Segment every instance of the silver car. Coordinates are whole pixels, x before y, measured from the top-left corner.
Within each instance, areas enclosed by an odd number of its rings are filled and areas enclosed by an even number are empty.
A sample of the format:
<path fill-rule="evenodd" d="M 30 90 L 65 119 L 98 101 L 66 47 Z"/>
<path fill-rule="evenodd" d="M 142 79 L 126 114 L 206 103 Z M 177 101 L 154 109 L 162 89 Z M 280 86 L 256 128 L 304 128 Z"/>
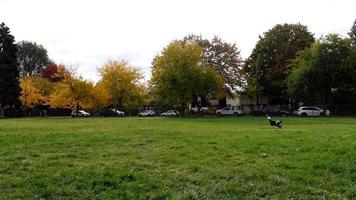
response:
<path fill-rule="evenodd" d="M 140 117 L 150 116 L 154 116 L 155 114 L 155 112 L 151 110 L 146 110 L 141 112 L 137 115 Z"/>
<path fill-rule="evenodd" d="M 77 110 L 79 111 L 74 110 L 73 112 L 72 110 L 71 116 L 74 117 L 87 117 L 91 116 L 90 113 L 87 112 L 83 110 Z"/>
<path fill-rule="evenodd" d="M 178 116 L 179 115 L 177 111 L 173 110 L 168 110 L 165 112 L 161 113 L 161 116 Z"/>
<path fill-rule="evenodd" d="M 244 113 L 243 112 L 243 111 L 234 107 L 224 107 L 226 108 L 216 110 L 216 114 L 219 116 L 230 115 L 238 116 Z"/>
<path fill-rule="evenodd" d="M 329 110 L 325 110 L 325 113 L 323 109 L 317 107 L 311 106 L 306 106 L 304 107 L 300 107 L 296 112 L 295 110 L 293 114 L 303 116 L 319 116 L 324 115 L 328 116 L 330 115 L 330 111 Z"/>

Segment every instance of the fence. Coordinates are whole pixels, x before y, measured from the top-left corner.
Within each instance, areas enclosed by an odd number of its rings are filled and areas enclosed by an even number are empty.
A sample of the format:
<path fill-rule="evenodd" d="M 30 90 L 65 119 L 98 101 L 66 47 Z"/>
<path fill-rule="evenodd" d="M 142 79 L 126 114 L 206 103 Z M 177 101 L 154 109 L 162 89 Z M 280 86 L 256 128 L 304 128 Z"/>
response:
<path fill-rule="evenodd" d="M 243 109 L 246 113 L 253 115 L 265 115 L 263 114 L 273 113 L 279 115 L 288 114 L 292 114 L 293 112 L 294 111 L 298 109 L 298 107 L 293 108 L 287 105 L 276 105 L 272 106 L 262 105 L 258 106 L 254 105 L 245 105 L 244 104 Z M 330 111 L 330 115 L 335 116 L 349 116 L 356 115 L 356 105 L 352 104 L 348 104 L 350 105 L 333 105 L 327 106 L 327 108 L 326 109 Z M 312 105 L 310 106 L 315 106 L 320 108 L 324 107 L 321 105 Z"/>
<path fill-rule="evenodd" d="M 287 105 L 278 105 L 272 106 L 262 105 L 258 106 L 254 105 L 244 105 L 242 106 L 238 106 L 238 108 L 243 110 L 244 114 L 253 115 L 263 115 L 267 114 L 278 115 L 287 115 L 292 114 L 294 110 L 297 110 L 297 108 L 292 109 Z M 69 116 L 72 110 L 68 109 L 40 109 L 37 108 L 28 110 L 27 116 Z M 349 105 L 333 105 L 326 107 L 330 112 L 332 116 L 356 116 L 356 104 L 351 104 Z M 156 107 L 142 107 L 138 109 L 121 109 L 126 115 L 135 116 L 141 111 L 146 110 L 151 110 L 155 111 L 156 115 L 160 115 L 160 113 L 164 112 L 168 109 L 164 109 Z M 25 111 L 21 108 L 6 108 L 5 111 L 5 117 L 20 117 L 25 116 Z M 200 114 L 209 115 L 215 115 L 216 107 L 212 106 L 206 111 Z M 198 113 L 188 109 L 183 113 L 186 115 L 198 115 Z M 99 110 L 88 110 L 94 116 L 98 116 Z M 314 105 L 320 108 L 324 106 L 318 105 Z"/>
<path fill-rule="evenodd" d="M 336 115 L 340 116 L 345 115 L 356 115 L 356 105 L 332 105 L 327 108 L 330 110 L 331 115 Z"/>

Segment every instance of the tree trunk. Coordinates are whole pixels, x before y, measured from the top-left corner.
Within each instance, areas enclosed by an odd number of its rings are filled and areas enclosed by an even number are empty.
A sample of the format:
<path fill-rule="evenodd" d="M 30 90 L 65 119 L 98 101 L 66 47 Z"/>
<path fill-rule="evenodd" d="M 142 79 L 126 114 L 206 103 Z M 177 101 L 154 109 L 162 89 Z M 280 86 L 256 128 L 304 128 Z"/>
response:
<path fill-rule="evenodd" d="M 5 113 L 4 110 L 5 110 L 3 106 L 0 104 L 0 118 L 4 118 L 5 117 Z"/>
<path fill-rule="evenodd" d="M 323 100 L 323 108 L 322 108 L 324 111 L 324 113 L 327 108 L 330 101 L 330 96 L 331 96 L 329 92 L 327 91 L 325 91 L 325 94 Z"/>
<path fill-rule="evenodd" d="M 28 117 L 28 110 L 27 106 L 24 107 L 25 117 Z"/>
<path fill-rule="evenodd" d="M 79 102 L 77 102 L 76 107 L 76 117 L 78 117 L 79 113 Z"/>
<path fill-rule="evenodd" d="M 185 104 L 183 102 L 181 105 L 181 110 L 180 108 L 182 115 L 183 117 L 185 114 L 184 110 L 185 106 Z"/>
<path fill-rule="evenodd" d="M 118 109 L 122 107 L 122 103 L 123 97 L 121 97 L 119 98 L 118 107 L 120 107 L 116 109 Z"/>

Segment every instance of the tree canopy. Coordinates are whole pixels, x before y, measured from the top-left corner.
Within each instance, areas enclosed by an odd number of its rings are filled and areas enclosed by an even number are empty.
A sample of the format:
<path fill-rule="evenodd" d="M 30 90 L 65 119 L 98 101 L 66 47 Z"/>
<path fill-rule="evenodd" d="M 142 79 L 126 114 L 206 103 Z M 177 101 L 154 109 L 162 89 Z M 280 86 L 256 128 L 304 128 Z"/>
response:
<path fill-rule="evenodd" d="M 67 79 L 62 82 L 58 83 L 55 88 L 53 93 L 51 94 L 49 103 L 51 107 L 56 108 L 69 108 L 75 110 L 91 108 L 92 104 L 93 94 L 92 89 L 93 91 L 93 84 L 85 80 L 81 77 L 74 77 L 74 76 L 68 79 Z"/>
<path fill-rule="evenodd" d="M 157 103 L 163 106 L 174 107 L 178 107 L 182 110 L 189 104 L 195 102 L 199 96 L 204 100 L 208 94 L 217 94 L 221 91 L 222 85 L 222 79 L 213 68 L 202 65 L 202 48 L 196 43 L 185 44 L 180 41 L 174 41 L 165 48 L 163 50 L 160 55 L 156 56 L 153 62 L 151 85 L 153 92 L 157 98 Z"/>
<path fill-rule="evenodd" d="M 37 105 L 42 104 L 46 104 L 47 102 L 45 101 L 47 101 L 46 97 L 39 88 L 36 87 L 36 83 L 38 78 L 32 77 L 25 77 L 20 80 L 21 94 L 20 98 L 21 102 L 25 109 L 25 114 L 27 114 L 27 110 L 30 108 L 34 108 Z"/>
<path fill-rule="evenodd" d="M 224 83 L 224 90 L 226 95 L 233 96 L 239 90 L 243 87 L 244 83 L 243 75 L 242 73 L 243 61 L 240 55 L 240 52 L 235 44 L 231 44 L 224 41 L 220 38 L 216 36 L 210 41 L 201 37 L 203 36 L 195 35 L 189 35 L 184 38 L 182 42 L 185 44 L 190 44 L 194 43 L 199 45 L 202 49 L 201 62 L 203 66 L 211 67 L 221 76 Z"/>
<path fill-rule="evenodd" d="M 294 69 L 288 80 L 288 91 L 292 98 L 306 102 L 321 103 L 325 106 L 329 105 L 334 97 L 339 93 L 345 93 L 350 97 L 355 96 L 356 82 L 356 54 L 355 49 L 352 49 L 349 39 L 345 39 L 335 34 L 331 34 L 314 43 L 311 47 L 299 53 L 297 57 L 291 62 L 290 67 Z"/>
<path fill-rule="evenodd" d="M 110 104 L 115 106 L 116 108 L 129 107 L 136 107 L 140 106 L 143 102 L 144 88 L 143 83 L 141 83 L 143 77 L 139 69 L 131 66 L 125 61 L 120 61 L 110 60 L 97 70 L 100 72 L 100 79 L 98 84 L 105 88 L 110 97 L 109 100 Z"/>
<path fill-rule="evenodd" d="M 55 64 L 48 64 L 42 71 L 42 77 L 47 79 L 52 82 L 58 82 L 63 81 L 66 77 L 70 77 L 70 73 L 68 69 L 66 69 L 64 65 L 60 64 L 59 65 Z"/>
<path fill-rule="evenodd" d="M 27 41 L 22 41 L 17 44 L 18 52 L 18 59 L 20 66 L 20 74 L 22 77 L 27 76 L 39 76 L 42 74 L 42 70 L 51 62 L 49 58 L 48 59 L 47 50 L 41 45 L 39 45 L 35 43 Z"/>
<path fill-rule="evenodd" d="M 291 71 L 289 64 L 290 60 L 295 58 L 297 52 L 309 47 L 314 41 L 313 34 L 309 32 L 306 26 L 299 24 L 278 24 L 258 38 L 259 40 L 246 62 L 244 70 L 247 75 L 247 80 L 250 85 L 254 85 L 256 87 L 255 91 L 256 95 L 261 94 L 269 96 L 282 97 L 287 97 L 287 91 L 286 78 L 290 75 Z"/>

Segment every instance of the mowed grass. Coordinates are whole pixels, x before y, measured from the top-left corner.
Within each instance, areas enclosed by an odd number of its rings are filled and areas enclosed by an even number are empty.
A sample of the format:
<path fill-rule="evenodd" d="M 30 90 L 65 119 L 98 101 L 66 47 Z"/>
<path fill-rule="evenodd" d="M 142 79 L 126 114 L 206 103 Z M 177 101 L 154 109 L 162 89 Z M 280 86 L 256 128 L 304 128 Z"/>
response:
<path fill-rule="evenodd" d="M 241 117 L 239 118 L 91 118 L 83 119 L 61 118 L 39 118 L 5 119 L 0 120 L 0 199 L 262 199 L 356 199 L 356 118 L 283 118 L 284 128 L 280 130 L 269 126 L 265 118 L 253 117 Z"/>

